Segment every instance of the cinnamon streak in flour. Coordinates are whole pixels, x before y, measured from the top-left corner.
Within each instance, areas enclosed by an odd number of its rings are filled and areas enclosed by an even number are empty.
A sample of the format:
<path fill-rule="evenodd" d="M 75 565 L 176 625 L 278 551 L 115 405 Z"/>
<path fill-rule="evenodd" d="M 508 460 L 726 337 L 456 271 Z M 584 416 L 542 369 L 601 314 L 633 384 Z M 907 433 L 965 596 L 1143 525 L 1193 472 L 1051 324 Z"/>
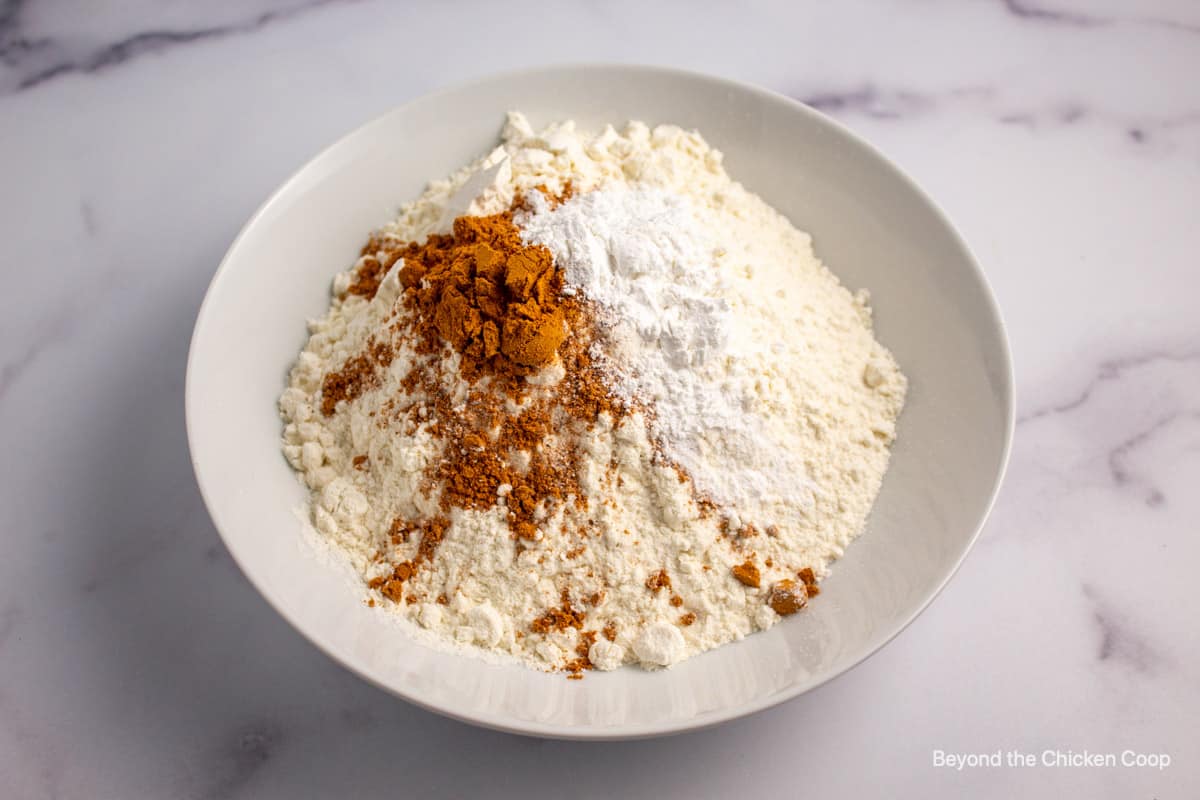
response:
<path fill-rule="evenodd" d="M 447 515 L 454 509 L 486 510 L 503 503 L 512 535 L 522 540 L 539 539 L 539 521 L 560 505 L 586 512 L 586 502 L 580 487 L 573 437 L 605 414 L 620 419 L 629 409 L 611 394 L 588 354 L 596 330 L 584 300 L 563 293 L 563 277 L 547 248 L 523 243 L 510 211 L 489 216 L 456 218 L 450 233 L 400 247 L 379 238 L 369 242 L 348 293 L 374 297 L 386 272 L 400 259 L 401 312 L 395 316 L 390 332 L 416 342 L 419 357 L 402 382 L 407 394 L 397 399 L 392 411 L 398 415 L 421 403 L 432 430 L 442 441 L 442 458 L 428 468 L 428 487 L 440 489 L 439 505 Z M 321 410 L 327 416 L 377 382 L 377 373 L 391 362 L 391 347 L 372 340 L 366 350 L 323 378 Z M 434 520 L 395 520 L 393 540 L 418 532 L 421 544 L 417 556 L 395 565 L 390 575 L 370 582 L 392 600 L 402 600 L 404 583 L 431 558 L 447 525 L 444 517 Z M 531 385 L 525 378 L 556 366 L 562 376 L 550 386 Z M 468 385 L 466 403 L 451 399 L 444 387 L 461 377 Z M 583 612 L 572 612 L 574 627 L 582 627 Z M 546 620 L 537 618 L 531 628 L 540 631 Z"/>

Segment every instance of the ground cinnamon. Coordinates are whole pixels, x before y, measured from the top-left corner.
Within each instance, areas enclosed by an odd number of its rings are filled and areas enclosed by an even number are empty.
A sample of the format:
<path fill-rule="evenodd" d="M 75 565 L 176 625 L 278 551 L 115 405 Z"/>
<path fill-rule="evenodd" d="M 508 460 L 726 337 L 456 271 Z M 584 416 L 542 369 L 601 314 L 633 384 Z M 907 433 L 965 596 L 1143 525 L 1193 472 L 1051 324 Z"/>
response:
<path fill-rule="evenodd" d="M 530 628 L 535 632 L 543 634 L 553 631 L 563 631 L 569 628 L 582 629 L 585 617 L 584 613 L 574 608 L 570 600 L 567 590 L 563 589 L 560 606 L 548 610 L 531 622 Z"/>
<path fill-rule="evenodd" d="M 664 588 L 671 589 L 671 580 L 666 570 L 659 570 L 648 577 L 645 584 L 648 589 L 655 593 Z"/>
<path fill-rule="evenodd" d="M 389 366 L 394 356 L 393 348 L 389 344 L 375 341 L 372 337 L 362 354 L 352 357 L 337 371 L 328 374 L 323 378 L 321 411 L 324 416 L 331 416 L 340 402 L 350 402 L 358 398 L 364 391 L 378 385 L 378 372 Z"/>
<path fill-rule="evenodd" d="M 417 551 L 413 558 L 395 565 L 389 575 L 373 578 L 367 583 L 371 589 L 379 589 L 383 595 L 394 602 L 400 602 L 404 597 L 403 591 L 404 583 L 410 579 L 420 566 L 431 561 L 436 550 L 449 526 L 449 522 L 446 518 L 438 517 L 423 522 L 418 525 L 409 525 L 400 520 L 394 520 L 391 529 L 391 535 L 394 542 L 398 538 L 407 541 L 412 532 L 420 531 L 421 536 Z"/>
<path fill-rule="evenodd" d="M 804 586 L 807 597 L 814 597 L 820 593 L 814 571 L 811 567 L 806 567 L 798 571 L 797 575 L 801 580 Z"/>
<path fill-rule="evenodd" d="M 437 493 L 443 515 L 432 521 L 396 519 L 387 534 L 394 549 L 411 554 L 369 584 L 393 601 L 412 601 L 403 588 L 432 559 L 455 509 L 485 510 L 502 506 L 512 535 L 519 540 L 539 539 L 542 520 L 558 510 L 586 518 L 589 513 L 577 472 L 576 440 L 605 413 L 617 422 L 632 410 L 613 396 L 589 353 L 598 331 L 593 310 L 580 297 L 564 294 L 563 277 L 547 248 L 524 244 L 510 212 L 455 220 L 450 233 L 407 244 L 375 236 L 364 249 L 347 293 L 373 299 L 385 275 L 401 261 L 398 276 L 402 289 L 386 331 L 392 342 L 370 341 L 364 351 L 324 377 L 321 411 L 328 416 L 378 384 L 402 343 L 416 351 L 408 373 L 400 378 L 401 392 L 382 403 L 375 424 L 419 417 L 442 443 L 442 457 L 426 469 L 427 491 Z M 573 605 L 565 591 L 558 606 L 544 610 L 528 624 L 535 635 L 571 629 L 581 631 L 580 649 L 565 668 L 575 674 L 591 667 L 586 650 L 598 634 L 582 632 L 588 612 Z M 550 386 L 533 385 L 525 379 L 552 365 L 561 368 L 561 378 Z M 646 582 L 651 592 L 672 588 L 669 576 L 662 570 Z M 616 638 L 616 627 L 609 622 L 601 632 L 609 641 Z M 457 382 L 464 385 L 455 398 L 446 391 Z M 512 400 L 522 405 L 519 414 L 509 412 Z M 415 554 L 411 541 L 419 535 Z"/>
<path fill-rule="evenodd" d="M 784 579 L 775 583 L 768 592 L 767 603 L 774 611 L 782 616 L 787 616 L 795 613 L 804 607 L 807 601 L 807 595 L 805 586 L 788 579 Z"/>
<path fill-rule="evenodd" d="M 425 243 L 409 245 L 399 253 L 405 261 L 398 276 L 405 293 L 405 302 L 418 311 L 417 327 L 427 351 L 437 352 L 444 341 L 464 355 L 464 373 L 470 378 L 475 370 L 514 375 L 529 375 L 552 361 L 567 332 L 564 312 L 561 271 L 555 268 L 551 253 L 545 246 L 524 244 L 509 212 L 483 217 L 460 217 L 454 221 L 452 234 L 431 236 Z"/>
<path fill-rule="evenodd" d="M 760 570 L 752 561 L 748 560 L 746 562 L 732 567 L 732 573 L 737 580 L 743 584 L 756 589 L 760 586 L 761 578 Z"/>

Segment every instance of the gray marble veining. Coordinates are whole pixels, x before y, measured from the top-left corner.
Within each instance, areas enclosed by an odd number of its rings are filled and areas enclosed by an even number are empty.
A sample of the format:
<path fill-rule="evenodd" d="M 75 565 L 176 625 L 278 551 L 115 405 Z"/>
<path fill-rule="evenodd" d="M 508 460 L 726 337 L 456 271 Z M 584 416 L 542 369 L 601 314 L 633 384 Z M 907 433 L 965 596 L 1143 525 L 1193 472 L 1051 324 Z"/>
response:
<path fill-rule="evenodd" d="M 121 65 L 142 55 L 160 52 L 171 47 L 236 35 L 252 34 L 275 22 L 285 20 L 339 0 L 283 0 L 263 8 L 250 4 L 240 10 L 235 4 L 229 7 L 235 14 L 217 22 L 193 23 L 186 27 L 138 29 L 116 40 L 89 41 L 90 37 L 66 38 L 29 31 L 25 26 L 33 5 L 25 0 L 7 0 L 0 8 L 0 59 L 10 70 L 7 81 L 0 84 L 0 91 L 23 91 L 68 74 L 93 75 Z M 78 34 L 80 30 L 72 28 L 71 33 Z M 138 18 L 131 14 L 130 21 Z"/>
<path fill-rule="evenodd" d="M 1080 28 L 1093 28 L 1127 24 L 1143 25 L 1191 34 L 1200 34 L 1200 25 L 1185 19 L 1156 14 L 1122 14 L 1119 10 L 1115 13 L 1098 13 L 1086 3 L 1065 4 L 1041 3 L 1026 0 L 1002 0 L 1004 8 L 1015 17 L 1028 21 Z M 1129 4 L 1130 8 L 1137 9 L 1137 4 Z"/>

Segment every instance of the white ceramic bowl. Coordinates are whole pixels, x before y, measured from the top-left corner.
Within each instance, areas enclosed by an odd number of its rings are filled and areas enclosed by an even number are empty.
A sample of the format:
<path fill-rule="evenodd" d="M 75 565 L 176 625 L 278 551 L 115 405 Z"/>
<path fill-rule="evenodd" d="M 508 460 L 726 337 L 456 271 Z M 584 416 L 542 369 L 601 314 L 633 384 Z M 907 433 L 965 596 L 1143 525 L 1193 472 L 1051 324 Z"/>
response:
<path fill-rule="evenodd" d="M 195 473 L 212 518 L 240 567 L 273 607 L 317 646 L 362 677 L 412 702 L 465 721 L 505 730 L 552 737 L 601 739 L 649 736 L 713 725 L 790 699 L 856 665 L 903 629 L 934 597 L 970 549 L 993 502 L 1007 460 L 1014 410 L 1010 357 L 998 310 L 978 265 L 946 219 L 922 191 L 871 147 L 816 111 L 771 92 L 701 75 L 647 67 L 585 66 L 550 68 L 501 76 L 425 97 L 363 126 L 316 157 L 280 188 L 246 224 L 212 280 L 196 324 L 189 358 L 186 393 L 188 433 Z M 524 110 L 535 125 L 571 117 L 586 129 L 636 119 L 695 128 L 725 154 L 729 173 L 813 235 L 817 253 L 849 287 L 871 289 L 879 338 L 896 356 L 912 383 L 892 462 L 866 531 L 823 583 L 821 596 L 803 613 L 761 633 L 655 673 L 632 669 L 590 674 L 582 681 L 435 651 L 412 641 L 381 609 L 368 609 L 342 573 L 315 557 L 294 512 L 306 495 L 280 451 L 281 424 L 275 408 L 287 371 L 306 339 L 305 320 L 326 311 L 331 276 L 352 261 L 366 236 L 425 186 L 494 146 L 506 110 Z"/>

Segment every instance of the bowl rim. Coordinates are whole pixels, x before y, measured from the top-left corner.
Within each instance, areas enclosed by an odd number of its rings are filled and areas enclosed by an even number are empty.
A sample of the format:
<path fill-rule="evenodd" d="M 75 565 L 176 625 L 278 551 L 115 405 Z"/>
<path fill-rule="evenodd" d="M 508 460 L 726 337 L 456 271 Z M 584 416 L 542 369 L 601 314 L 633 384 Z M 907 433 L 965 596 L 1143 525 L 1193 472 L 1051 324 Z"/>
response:
<path fill-rule="evenodd" d="M 977 542 L 993 509 L 1009 465 L 1016 423 L 1015 375 L 1008 333 L 995 294 L 981 265 L 944 210 L 904 171 L 869 142 L 838 121 L 792 97 L 763 87 L 694 70 L 648 64 L 605 62 L 568 62 L 501 71 L 459 81 L 416 97 L 371 118 L 330 143 L 290 173 L 245 222 L 225 252 L 206 289 L 190 339 L 185 378 L 185 424 L 193 472 L 209 517 L 240 571 L 272 609 L 321 652 L 364 681 L 425 710 L 466 723 L 498 731 L 551 739 L 605 741 L 641 739 L 701 730 L 762 711 L 801 696 L 858 667 L 889 644 L 921 615 L 954 577 Z M 924 202 L 964 254 L 983 291 L 986 305 L 995 320 L 1003 363 L 999 371 L 1005 416 L 1002 447 L 998 466 L 989 495 L 973 531 L 953 565 L 905 619 L 879 643 L 852 662 L 822 677 L 818 682 L 786 689 L 761 700 L 715 711 L 694 722 L 686 720 L 662 724 L 642 723 L 601 728 L 581 728 L 514 719 L 489 713 L 468 714 L 427 701 L 418 694 L 376 679 L 308 631 L 303 620 L 275 602 L 268 590 L 239 556 L 220 520 L 218 508 L 204 480 L 194 444 L 196 433 L 193 422 L 195 376 L 192 367 L 202 332 L 212 314 L 213 290 L 231 268 L 231 260 L 243 241 L 275 204 L 280 203 L 311 168 L 367 129 L 400 110 L 489 84 L 539 75 L 549 71 L 607 73 L 628 78 L 640 74 L 705 82 L 768 102 L 784 104 L 865 150 Z"/>

